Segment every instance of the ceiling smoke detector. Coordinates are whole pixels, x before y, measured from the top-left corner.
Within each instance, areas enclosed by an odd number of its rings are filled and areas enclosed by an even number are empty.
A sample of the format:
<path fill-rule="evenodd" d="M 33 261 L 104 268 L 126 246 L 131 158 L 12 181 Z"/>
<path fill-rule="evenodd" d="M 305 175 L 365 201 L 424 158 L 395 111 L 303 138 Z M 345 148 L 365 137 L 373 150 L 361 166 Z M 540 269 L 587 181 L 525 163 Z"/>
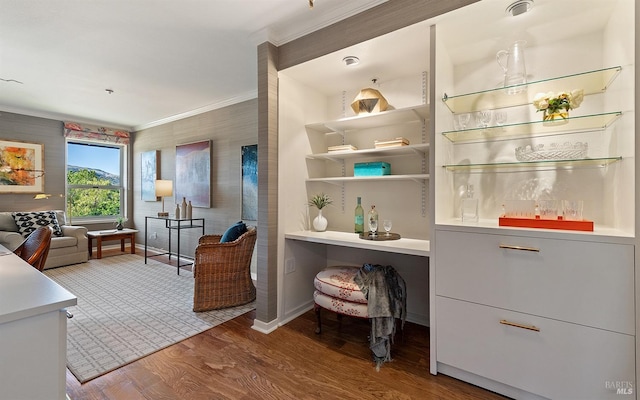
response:
<path fill-rule="evenodd" d="M 516 16 L 530 11 L 533 6 L 533 0 L 519 0 L 510 4 L 506 9 L 507 14 L 512 16 Z"/>

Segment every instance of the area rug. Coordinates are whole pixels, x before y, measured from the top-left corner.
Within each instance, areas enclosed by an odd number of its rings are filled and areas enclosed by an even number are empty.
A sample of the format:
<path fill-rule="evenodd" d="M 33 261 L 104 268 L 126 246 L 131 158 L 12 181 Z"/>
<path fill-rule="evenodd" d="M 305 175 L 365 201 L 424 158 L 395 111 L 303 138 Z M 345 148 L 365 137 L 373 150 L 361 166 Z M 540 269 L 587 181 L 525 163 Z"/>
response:
<path fill-rule="evenodd" d="M 74 315 L 72 319 L 68 319 L 67 366 L 77 379 L 82 383 L 227 321 L 254 309 L 255 303 L 226 309 L 197 313 L 192 312 L 194 282 L 191 271 L 181 270 L 178 276 L 174 267 L 151 260 L 146 264 L 141 256 L 128 254 L 98 259 L 93 259 L 88 262 L 44 271 L 46 275 L 78 297 L 78 305 L 67 309 Z"/>

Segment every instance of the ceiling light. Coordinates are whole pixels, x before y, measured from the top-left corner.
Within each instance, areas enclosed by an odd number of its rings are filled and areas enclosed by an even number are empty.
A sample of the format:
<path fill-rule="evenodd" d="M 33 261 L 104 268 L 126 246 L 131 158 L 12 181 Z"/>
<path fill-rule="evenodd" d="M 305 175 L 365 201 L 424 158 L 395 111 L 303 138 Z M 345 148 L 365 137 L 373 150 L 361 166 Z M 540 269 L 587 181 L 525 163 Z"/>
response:
<path fill-rule="evenodd" d="M 533 6 L 533 0 L 519 0 L 510 4 L 506 9 L 506 13 L 512 16 L 516 16 L 530 11 Z"/>
<path fill-rule="evenodd" d="M 105 91 L 109 94 L 111 94 L 115 91 L 112 89 L 105 89 Z"/>
<path fill-rule="evenodd" d="M 342 61 L 344 62 L 346 66 L 348 66 L 357 65 L 359 62 L 359 58 L 354 56 L 346 56 L 348 57 L 344 57 Z"/>

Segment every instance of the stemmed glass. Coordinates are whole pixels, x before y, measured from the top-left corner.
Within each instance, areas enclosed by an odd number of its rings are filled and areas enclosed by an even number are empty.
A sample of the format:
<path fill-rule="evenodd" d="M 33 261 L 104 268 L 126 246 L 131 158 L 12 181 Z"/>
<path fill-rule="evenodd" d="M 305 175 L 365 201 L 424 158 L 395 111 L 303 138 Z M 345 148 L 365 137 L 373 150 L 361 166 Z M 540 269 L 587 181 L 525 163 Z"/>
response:
<path fill-rule="evenodd" d="M 476 113 L 476 117 L 479 127 L 483 128 L 487 128 L 491 120 L 491 111 L 489 110 L 481 110 Z"/>
<path fill-rule="evenodd" d="M 468 123 L 469 123 L 471 115 L 470 113 L 463 113 L 457 115 L 457 120 L 460 126 L 461 131 L 462 130 L 466 129 Z"/>
<path fill-rule="evenodd" d="M 376 236 L 376 234 L 378 227 L 378 221 L 374 219 L 370 219 L 369 222 L 369 227 L 371 234 L 371 236 Z"/>
<path fill-rule="evenodd" d="M 501 126 L 505 124 L 507 120 L 507 115 L 506 111 L 501 111 L 503 110 L 499 111 L 496 111 L 495 114 L 495 119 L 496 125 Z"/>
<path fill-rule="evenodd" d="M 386 236 L 389 236 L 392 226 L 392 221 L 390 220 L 384 220 L 383 223 L 383 227 L 386 233 Z"/>

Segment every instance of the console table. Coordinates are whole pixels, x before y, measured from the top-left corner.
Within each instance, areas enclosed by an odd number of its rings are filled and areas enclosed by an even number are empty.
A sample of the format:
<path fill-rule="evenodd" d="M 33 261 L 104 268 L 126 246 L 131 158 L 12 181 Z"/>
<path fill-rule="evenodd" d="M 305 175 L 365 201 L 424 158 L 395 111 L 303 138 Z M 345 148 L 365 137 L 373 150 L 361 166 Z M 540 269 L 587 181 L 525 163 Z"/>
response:
<path fill-rule="evenodd" d="M 203 236 L 205 233 L 205 222 L 204 218 L 176 218 L 152 216 L 145 216 L 145 239 L 144 243 L 145 263 L 146 265 L 148 257 L 154 257 L 164 255 L 168 255 L 170 260 L 172 255 L 176 255 L 176 261 L 177 273 L 179 276 L 180 267 L 182 266 L 191 265 L 188 263 L 180 264 L 180 239 L 181 231 L 185 229 L 195 229 L 200 228 Z M 168 229 L 169 236 L 168 251 L 163 253 L 158 254 L 148 255 L 148 244 L 147 246 L 148 238 L 148 224 L 150 220 L 157 220 L 164 221 L 165 228 Z M 177 247 L 175 253 L 171 251 L 172 232 L 176 230 L 177 236 Z"/>

